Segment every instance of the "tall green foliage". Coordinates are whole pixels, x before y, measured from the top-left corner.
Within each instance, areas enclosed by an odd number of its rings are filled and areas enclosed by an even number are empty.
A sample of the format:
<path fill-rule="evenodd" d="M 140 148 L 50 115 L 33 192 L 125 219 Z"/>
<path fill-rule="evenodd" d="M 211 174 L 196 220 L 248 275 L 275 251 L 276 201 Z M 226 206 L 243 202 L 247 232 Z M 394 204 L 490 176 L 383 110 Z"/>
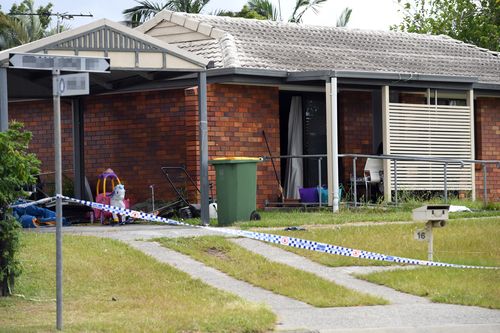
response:
<path fill-rule="evenodd" d="M 495 51 L 500 51 L 500 0 L 397 0 L 402 6 L 403 21 L 398 25 L 392 26 L 391 29 L 419 33 L 444 34 L 456 39 Z"/>
<path fill-rule="evenodd" d="M 127 9 L 122 12 L 128 21 L 134 26 L 136 26 L 143 23 L 164 9 L 180 12 L 193 13 L 199 13 L 210 0 L 167 0 L 161 1 L 139 0 L 135 0 L 138 5 Z"/>
<path fill-rule="evenodd" d="M 238 17 L 242 18 L 255 19 L 264 20 L 269 19 L 264 16 L 260 15 L 259 13 L 254 10 L 250 9 L 248 5 L 246 4 L 245 4 L 240 11 L 236 11 L 218 10 L 210 14 L 213 15 L 219 16 Z"/>
<path fill-rule="evenodd" d="M 277 21 L 281 19 L 279 11 L 270 0 L 249 0 L 239 12 L 223 11 L 219 11 L 215 13 L 216 15 L 225 16 L 249 18 L 267 20 Z M 329 0 L 296 0 L 292 13 L 288 20 L 290 22 L 301 23 L 304 14 L 310 11 L 318 15 L 321 5 Z M 349 21 L 353 10 L 349 8 L 345 8 L 337 21 L 337 27 L 345 27 Z"/>
<path fill-rule="evenodd" d="M 52 5 L 50 2 L 45 6 L 41 6 L 35 8 L 34 0 L 23 0 L 19 5 L 13 4 L 8 14 L 4 13 L 0 10 L 0 50 L 13 47 L 40 39 L 49 35 L 52 33 L 49 28 L 51 17 L 43 14 L 51 13 Z M 16 14 L 39 14 L 37 15 L 14 15 Z"/>
<path fill-rule="evenodd" d="M 14 284 L 14 279 L 20 272 L 18 263 L 16 259 L 16 254 L 19 244 L 20 225 L 10 214 L 9 207 L 15 200 L 26 195 L 23 186 L 34 184 L 36 180 L 33 175 L 39 173 L 39 168 L 40 162 L 34 154 L 28 152 L 28 145 L 31 139 L 31 133 L 22 130 L 23 126 L 19 123 L 13 122 L 8 130 L 4 132 L 0 132 L 0 296 L 5 296 L 10 295 Z"/>

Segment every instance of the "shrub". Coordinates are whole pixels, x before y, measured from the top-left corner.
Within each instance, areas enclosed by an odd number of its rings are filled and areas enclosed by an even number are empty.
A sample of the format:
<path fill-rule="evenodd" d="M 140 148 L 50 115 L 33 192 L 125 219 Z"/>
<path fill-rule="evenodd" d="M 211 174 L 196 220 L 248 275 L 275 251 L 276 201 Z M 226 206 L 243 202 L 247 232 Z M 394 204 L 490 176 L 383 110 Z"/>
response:
<path fill-rule="evenodd" d="M 40 162 L 34 154 L 28 152 L 28 146 L 31 139 L 31 133 L 23 130 L 22 123 L 12 122 L 9 129 L 4 132 L 0 132 L 0 296 L 6 296 L 11 294 L 13 287 L 15 277 L 20 274 L 19 265 L 15 257 L 19 244 L 20 225 L 12 216 L 9 209 L 9 205 L 27 194 L 23 189 L 24 186 L 34 184 L 36 180 L 33 175 L 39 173 L 39 168 Z"/>

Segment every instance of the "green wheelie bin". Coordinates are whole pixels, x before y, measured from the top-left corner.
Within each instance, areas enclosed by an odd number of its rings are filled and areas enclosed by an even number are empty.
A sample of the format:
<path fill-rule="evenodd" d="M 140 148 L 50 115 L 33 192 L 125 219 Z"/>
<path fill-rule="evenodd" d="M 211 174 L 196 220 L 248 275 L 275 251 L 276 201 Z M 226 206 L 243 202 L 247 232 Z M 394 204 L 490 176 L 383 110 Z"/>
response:
<path fill-rule="evenodd" d="M 260 219 L 260 217 L 256 212 L 256 192 L 257 188 L 256 177 L 257 163 L 262 160 L 260 158 L 244 157 L 230 157 L 226 158 L 219 158 L 211 160 L 210 164 L 214 165 L 216 173 L 217 205 L 218 226 L 225 226 L 229 225 L 236 221 L 244 221 Z"/>

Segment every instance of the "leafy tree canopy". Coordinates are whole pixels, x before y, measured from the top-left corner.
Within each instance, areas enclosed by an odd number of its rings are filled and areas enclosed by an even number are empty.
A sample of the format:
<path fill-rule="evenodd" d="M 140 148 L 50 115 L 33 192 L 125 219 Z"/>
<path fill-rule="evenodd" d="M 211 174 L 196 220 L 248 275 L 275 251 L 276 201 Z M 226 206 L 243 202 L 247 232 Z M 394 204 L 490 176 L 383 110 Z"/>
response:
<path fill-rule="evenodd" d="M 12 6 L 8 14 L 23 13 L 35 13 L 40 15 L 39 18 L 42 29 L 47 30 L 51 22 L 51 17 L 45 14 L 52 13 L 53 4 L 49 2 L 46 6 L 40 6 L 34 11 L 34 0 L 23 0 L 19 5 L 15 3 Z"/>
<path fill-rule="evenodd" d="M 391 27 L 392 30 L 396 30 L 419 33 L 444 34 L 456 39 L 495 51 L 500 51 L 500 0 L 397 0 L 402 6 L 403 21 L 399 24 Z"/>
<path fill-rule="evenodd" d="M 5 211 L 9 205 L 19 198 L 26 194 L 23 190 L 23 186 L 36 183 L 33 175 L 38 174 L 40 162 L 33 153 L 28 153 L 28 145 L 31 139 L 31 133 L 26 131 L 22 131 L 23 125 L 20 123 L 12 122 L 8 130 L 0 133 L 0 210 Z"/>
<path fill-rule="evenodd" d="M 49 30 L 49 25 L 51 21 L 51 17 L 43 14 L 50 13 L 53 5 L 50 3 L 45 6 L 40 6 L 36 9 L 34 4 L 34 0 L 24 0 L 18 4 L 13 4 L 8 14 L 5 13 L 0 10 L 0 50 L 9 48 L 34 41 L 45 37 L 56 32 Z M 24 14 L 42 14 L 40 15 L 14 15 L 19 13 Z"/>
<path fill-rule="evenodd" d="M 238 17 L 252 19 L 266 20 L 268 18 L 266 17 L 261 15 L 257 12 L 255 10 L 251 10 L 248 5 L 244 5 L 241 10 L 237 12 L 221 10 L 214 12 L 213 15 L 222 16 L 234 17 Z"/>

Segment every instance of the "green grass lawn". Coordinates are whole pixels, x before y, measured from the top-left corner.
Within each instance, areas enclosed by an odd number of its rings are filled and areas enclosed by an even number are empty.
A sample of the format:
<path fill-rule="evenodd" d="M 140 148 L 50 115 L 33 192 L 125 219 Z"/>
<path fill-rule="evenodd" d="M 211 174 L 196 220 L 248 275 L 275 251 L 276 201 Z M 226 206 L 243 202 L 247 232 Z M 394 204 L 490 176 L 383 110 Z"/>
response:
<path fill-rule="evenodd" d="M 427 297 L 434 302 L 467 305 L 484 307 L 489 308 L 500 309 L 500 270 L 479 270 L 448 268 L 425 267 L 411 270 L 398 270 L 357 276 L 372 282 L 388 286 L 395 289 L 415 295 Z"/>
<path fill-rule="evenodd" d="M 395 289 L 421 296 L 425 296 L 436 302 L 479 306 L 500 309 L 500 270 L 433 268 L 424 267 L 412 270 L 400 270 L 370 274 L 361 277 L 373 282 L 386 285 Z M 345 226 L 329 228 L 310 228 L 306 231 L 295 231 L 291 232 L 281 231 L 275 233 L 327 243 L 387 254 L 427 260 L 427 243 L 413 240 L 413 231 L 424 226 L 420 224 L 374 224 L 370 226 Z M 443 228 L 434 229 L 434 260 L 459 264 L 500 267 L 500 219 L 472 219 L 468 220 L 452 220 Z M 385 263 L 371 260 L 356 259 L 288 247 L 282 248 L 299 254 L 319 263 L 329 266 L 369 265 L 380 265 Z"/>
<path fill-rule="evenodd" d="M 389 207 L 381 205 L 370 207 L 361 207 L 356 209 L 350 208 L 341 208 L 337 213 L 333 214 L 331 210 L 326 208 L 320 211 L 313 211 L 305 213 L 294 211 L 283 212 L 279 211 L 267 211 L 259 212 L 263 218 L 258 221 L 247 221 L 235 223 L 237 226 L 243 229 L 261 227 L 280 227 L 310 225 L 323 225 L 342 224 L 356 222 L 383 222 L 406 221 L 412 221 L 412 209 L 427 204 L 423 202 L 414 202 L 412 203 L 404 203 L 399 207 Z M 474 218 L 485 217 L 498 217 L 500 220 L 500 204 L 496 203 L 490 204 L 487 209 L 483 209 L 481 202 L 471 202 L 451 201 L 450 204 L 459 205 L 465 205 L 474 211 L 470 212 L 464 212 L 450 213 L 450 219 Z M 215 224 L 215 220 L 211 221 Z"/>
<path fill-rule="evenodd" d="M 414 231 L 424 227 L 424 223 L 396 224 L 375 224 L 367 226 L 353 226 L 347 225 L 327 227 L 306 227 L 306 231 L 272 231 L 271 233 L 321 242 L 336 245 L 381 253 L 390 255 L 421 259 L 427 259 L 427 242 L 420 242 L 413 239 Z M 434 228 L 434 260 L 460 264 L 490 266 L 500 266 L 500 220 L 487 218 L 483 219 L 459 220 L 450 220 L 445 228 Z M 289 247 L 282 248 L 299 254 L 324 265 L 331 266 L 374 265 L 386 265 L 386 263 L 373 260 L 368 260 L 327 254 Z"/>
<path fill-rule="evenodd" d="M 272 262 L 264 257 L 244 249 L 221 236 L 207 236 L 203 237 L 180 238 L 170 239 L 164 238 L 157 240 L 164 246 L 188 255 L 233 277 L 274 292 L 283 295 L 305 302 L 318 307 L 351 306 L 387 304 L 384 300 L 347 289 L 310 273 L 299 270 L 283 264 Z"/>
<path fill-rule="evenodd" d="M 260 332 L 272 330 L 276 319 L 275 315 L 265 306 L 247 302 L 238 297 L 211 287 L 179 271 L 119 242 L 107 239 L 65 235 L 63 243 L 64 259 L 64 330 L 71 332 L 151 332 Z M 15 293 L 23 295 L 27 298 L 13 297 L 0 299 L 0 332 L 10 332 L 55 331 L 55 235 L 24 233 L 22 237 L 23 246 L 20 256 L 24 272 L 17 281 Z"/>

